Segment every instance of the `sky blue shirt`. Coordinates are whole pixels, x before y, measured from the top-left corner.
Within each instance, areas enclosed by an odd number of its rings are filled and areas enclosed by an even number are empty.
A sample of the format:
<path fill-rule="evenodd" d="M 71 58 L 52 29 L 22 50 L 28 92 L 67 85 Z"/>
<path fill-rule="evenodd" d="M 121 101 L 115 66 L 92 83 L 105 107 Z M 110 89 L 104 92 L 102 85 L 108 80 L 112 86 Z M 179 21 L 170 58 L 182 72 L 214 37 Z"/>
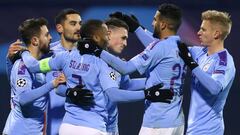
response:
<path fill-rule="evenodd" d="M 11 111 L 9 115 L 5 126 L 4 133 L 10 135 L 16 134 L 17 133 L 19 135 L 34 134 L 38 135 L 42 134 L 43 130 L 44 120 L 44 112 L 46 108 L 47 103 L 47 99 L 46 95 L 53 87 L 52 82 L 46 83 L 45 79 L 45 75 L 41 73 L 37 73 L 33 74 L 29 73 L 22 60 L 18 59 L 14 64 L 12 68 L 10 77 L 11 93 Z"/>
<path fill-rule="evenodd" d="M 136 67 L 140 74 L 144 74 L 145 73 L 147 77 L 146 84 L 146 88 L 149 88 L 160 83 L 163 83 L 165 89 L 173 89 L 175 93 L 174 99 L 173 99 L 171 104 L 163 103 L 153 103 L 146 101 L 146 109 L 144 115 L 143 122 L 142 126 L 146 127 L 155 128 L 165 128 L 176 127 L 184 124 L 184 116 L 182 110 L 182 89 L 183 79 L 185 72 L 185 65 L 183 61 L 178 54 L 179 51 L 177 45 L 177 41 L 181 39 L 177 36 L 171 36 L 163 40 L 155 39 L 152 43 L 148 45 L 144 51 L 130 60 Z"/>
<path fill-rule="evenodd" d="M 221 51 L 213 54 L 209 56 L 207 53 L 207 48 L 199 47 L 191 47 L 190 51 L 192 55 L 199 65 L 200 66 L 196 68 L 191 72 L 193 72 L 192 76 L 191 93 L 192 91 L 191 97 L 190 108 L 189 112 L 187 134 L 190 135 L 223 135 L 224 133 L 223 109 L 230 89 L 232 85 L 234 78 L 236 72 L 232 56 L 228 52 L 225 48 L 223 51 Z"/>
<path fill-rule="evenodd" d="M 146 100 L 146 110 L 144 115 L 143 126 L 153 128 L 164 128 L 175 127 L 180 126 L 184 124 L 184 118 L 181 106 L 182 102 L 182 85 L 186 67 L 182 59 L 178 55 L 179 51 L 177 45 L 177 41 L 181 39 L 177 36 L 171 36 L 163 40 L 156 39 L 149 45 L 147 47 L 144 51 L 127 62 L 123 61 L 120 59 L 112 55 L 105 51 L 101 53 L 100 57 L 115 69 L 122 74 L 127 74 L 131 73 L 137 69 L 141 74 L 145 73 L 146 77 L 146 85 L 145 89 L 149 88 L 160 83 L 165 83 L 163 88 L 167 89 L 171 89 L 174 91 L 175 95 L 171 103 L 172 104 L 164 103 L 152 103 Z"/>

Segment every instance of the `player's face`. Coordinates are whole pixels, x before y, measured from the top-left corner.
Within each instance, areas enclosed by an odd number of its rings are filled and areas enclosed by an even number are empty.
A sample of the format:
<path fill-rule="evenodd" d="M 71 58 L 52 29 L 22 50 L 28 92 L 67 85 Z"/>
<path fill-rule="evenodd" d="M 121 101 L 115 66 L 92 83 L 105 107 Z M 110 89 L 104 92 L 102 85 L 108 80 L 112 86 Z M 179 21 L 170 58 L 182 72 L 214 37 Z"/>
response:
<path fill-rule="evenodd" d="M 68 14 L 70 15 L 66 15 L 66 20 L 63 22 L 62 27 L 62 36 L 61 34 L 62 38 L 63 38 L 67 41 L 74 43 L 79 40 L 81 36 L 80 35 L 80 30 L 82 21 L 80 16 L 77 14 Z"/>
<path fill-rule="evenodd" d="M 211 44 L 214 40 L 214 36 L 215 32 L 213 24 L 212 24 L 207 20 L 203 20 L 201 26 L 200 25 L 200 30 L 198 32 L 198 36 L 201 44 L 207 46 L 211 45 Z"/>
<path fill-rule="evenodd" d="M 116 27 L 118 28 L 109 29 L 110 32 L 109 37 L 109 43 L 107 47 L 114 53 L 116 54 L 120 54 L 127 45 L 128 32 L 125 28 L 121 27 Z"/>
<path fill-rule="evenodd" d="M 156 11 L 152 24 L 153 28 L 154 28 L 153 37 L 158 38 L 159 38 L 161 32 L 160 25 L 160 18 L 159 20 L 160 12 L 158 11 Z"/>
<path fill-rule="evenodd" d="M 109 39 L 109 32 L 106 24 L 103 24 L 101 29 L 99 30 L 97 34 L 98 38 L 98 42 L 97 40 L 98 44 L 99 45 L 101 46 L 99 47 L 106 48 L 107 47 Z"/>
<path fill-rule="evenodd" d="M 50 34 L 46 25 L 45 25 L 41 27 L 41 31 L 39 37 L 39 47 L 40 51 L 44 54 L 47 54 L 48 53 L 50 48 L 49 45 L 51 41 L 52 38 Z"/>

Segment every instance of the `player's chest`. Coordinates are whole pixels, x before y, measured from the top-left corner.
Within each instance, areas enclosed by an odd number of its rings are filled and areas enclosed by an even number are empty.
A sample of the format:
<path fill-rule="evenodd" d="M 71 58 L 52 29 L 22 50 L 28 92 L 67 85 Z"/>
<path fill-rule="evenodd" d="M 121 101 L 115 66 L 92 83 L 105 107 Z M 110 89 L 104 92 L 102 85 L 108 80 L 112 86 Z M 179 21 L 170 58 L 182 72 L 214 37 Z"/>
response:
<path fill-rule="evenodd" d="M 197 64 L 198 62 L 199 66 L 202 70 L 203 71 L 209 74 L 212 74 L 214 71 L 215 66 L 217 63 L 217 59 L 215 55 L 211 56 L 208 56 L 205 54 L 201 56 L 197 59 Z"/>

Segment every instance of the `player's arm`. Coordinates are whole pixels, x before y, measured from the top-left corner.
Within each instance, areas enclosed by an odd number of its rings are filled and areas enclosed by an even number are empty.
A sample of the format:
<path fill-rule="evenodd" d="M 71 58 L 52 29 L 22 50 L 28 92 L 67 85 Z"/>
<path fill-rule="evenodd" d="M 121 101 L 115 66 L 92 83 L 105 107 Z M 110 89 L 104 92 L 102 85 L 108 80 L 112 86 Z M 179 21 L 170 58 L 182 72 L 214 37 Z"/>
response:
<path fill-rule="evenodd" d="M 204 87 L 207 88 L 212 95 L 216 95 L 220 93 L 223 89 L 223 84 L 218 80 L 216 79 L 220 77 L 216 77 L 218 76 L 222 76 L 224 79 L 224 77 L 223 73 L 216 73 L 220 75 L 216 75 L 215 72 L 212 76 L 205 72 L 198 66 L 197 68 L 196 66 L 196 68 L 192 70 L 192 72 Z M 223 72 L 225 72 L 224 70 Z"/>
<path fill-rule="evenodd" d="M 120 84 L 120 88 L 128 90 L 135 90 L 133 91 L 138 90 L 144 90 L 145 88 L 146 78 L 136 78 L 130 79 L 128 75 L 126 78 L 125 76 L 123 80 L 121 80 Z"/>
<path fill-rule="evenodd" d="M 119 89 L 117 84 L 116 79 L 109 68 L 106 64 L 107 63 L 101 63 L 103 64 L 98 64 L 100 67 L 100 72 L 99 77 L 100 83 L 103 89 L 105 94 L 111 102 L 129 102 L 136 101 L 140 100 L 147 99 L 153 102 L 165 102 L 169 103 L 169 101 L 173 98 L 173 94 L 172 91 L 168 90 L 166 90 L 160 89 L 164 86 L 161 84 L 157 85 L 143 91 L 130 91 L 122 89 Z M 159 94 L 154 94 L 157 92 Z"/>
<path fill-rule="evenodd" d="M 145 31 L 142 27 L 138 27 L 135 32 L 136 35 L 143 45 L 146 47 L 156 39 L 152 36 L 152 33 L 148 31 L 145 29 Z"/>
<path fill-rule="evenodd" d="M 108 64 L 120 73 L 120 74 L 125 75 L 130 74 L 135 71 L 137 70 L 133 63 L 130 61 L 125 61 L 115 56 L 104 50 L 103 50 L 100 56 L 100 58 L 101 58 Z"/>
<path fill-rule="evenodd" d="M 135 17 L 137 16 L 132 15 L 128 15 L 118 11 L 113 13 L 112 13 L 108 16 L 111 17 L 117 18 L 125 22 L 129 27 L 129 32 L 134 33 L 136 34 L 139 39 L 143 44 L 146 48 L 151 42 L 153 42 L 154 39 L 152 35 L 149 31 L 145 30 L 145 28 L 141 25 L 140 24 L 137 18 Z"/>
<path fill-rule="evenodd" d="M 152 49 L 160 42 L 157 42 L 148 47 L 140 54 L 136 56 L 129 61 L 124 61 L 119 58 L 100 48 L 95 44 L 90 41 L 86 40 L 82 40 L 81 42 L 78 42 L 78 50 L 79 50 L 81 55 L 88 54 L 93 54 L 96 56 L 101 58 L 108 64 L 116 70 L 121 74 L 124 75 L 129 74 L 137 70 L 138 70 L 139 73 L 142 74 L 146 71 L 147 68 L 153 66 L 161 60 L 165 54 L 164 50 L 159 48 L 157 49 Z M 88 46 L 84 45 L 87 44 L 88 44 Z"/>
<path fill-rule="evenodd" d="M 48 72 L 52 70 L 60 70 L 62 67 L 64 63 L 64 59 L 65 53 L 61 53 L 58 55 L 43 59 L 39 61 L 33 57 L 30 53 L 31 52 L 25 51 L 21 54 L 21 56 L 26 66 L 30 71 L 30 72 L 35 73 L 40 72 L 44 73 Z"/>
<path fill-rule="evenodd" d="M 18 38 L 18 40 L 14 42 L 11 44 L 10 44 L 6 58 L 6 71 L 8 79 L 10 80 L 10 76 L 12 67 L 14 63 L 17 59 L 21 59 L 20 58 L 17 54 L 16 56 L 16 52 L 22 49 L 23 48 L 22 44 L 23 44 Z"/>
<path fill-rule="evenodd" d="M 145 99 L 144 91 L 131 91 L 120 89 L 119 90 L 116 86 L 115 88 L 110 88 L 105 90 L 105 95 L 107 95 L 107 96 L 111 102 L 128 102 L 139 101 Z"/>
<path fill-rule="evenodd" d="M 22 92 L 19 95 L 19 102 L 22 106 L 26 105 L 43 96 L 47 93 L 54 88 L 55 88 L 61 83 L 62 83 L 66 82 L 58 78 L 55 78 L 53 81 L 49 82 L 48 82 L 40 87 L 36 88 L 37 89 L 32 89 L 32 82 L 30 76 L 24 76 L 26 77 L 22 77 L 18 79 L 17 78 L 16 85 L 16 89 L 19 89 L 17 90 Z"/>
<path fill-rule="evenodd" d="M 196 62 L 191 55 L 191 54 L 188 49 L 185 43 L 180 43 L 179 41 L 178 46 L 180 53 L 179 51 L 179 56 L 183 59 L 185 63 L 192 71 L 192 72 L 197 78 L 204 87 L 207 88 L 212 95 L 217 95 L 221 90 L 222 92 L 223 86 L 221 82 L 220 82 L 214 77 L 203 71 Z"/>

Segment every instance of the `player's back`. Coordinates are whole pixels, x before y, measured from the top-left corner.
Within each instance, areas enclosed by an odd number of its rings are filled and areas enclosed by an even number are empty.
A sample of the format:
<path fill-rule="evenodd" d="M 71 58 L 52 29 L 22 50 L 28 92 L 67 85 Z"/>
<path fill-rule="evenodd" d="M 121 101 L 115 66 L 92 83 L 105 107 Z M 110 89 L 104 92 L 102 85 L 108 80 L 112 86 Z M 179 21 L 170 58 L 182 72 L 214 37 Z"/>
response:
<path fill-rule="evenodd" d="M 44 112 L 46 108 L 47 101 L 47 97 L 45 96 L 41 97 L 37 99 L 32 102 L 25 105 L 21 105 L 19 101 L 19 95 L 30 90 L 37 88 L 41 86 L 45 83 L 45 78 L 44 74 L 40 73 L 34 74 L 30 74 L 21 59 L 18 59 L 14 64 L 11 73 L 10 79 L 11 79 L 10 83 L 11 87 L 11 113 L 10 113 L 7 121 L 6 126 L 8 126 L 9 135 L 14 134 L 22 135 L 29 134 L 41 134 L 43 129 L 44 119 Z"/>
<path fill-rule="evenodd" d="M 192 92 L 191 97 L 188 125 L 187 133 L 190 134 L 196 135 L 209 134 L 207 135 L 223 134 L 224 130 L 223 111 L 226 100 L 228 94 L 234 79 L 235 73 L 235 69 L 233 59 L 231 55 L 229 54 L 227 50 L 224 50 L 211 55 L 207 55 L 207 48 L 196 47 L 192 49 L 192 53 L 193 52 L 198 63 L 200 68 L 209 75 L 217 81 L 222 86 L 222 90 L 216 94 L 212 94 L 208 88 L 204 87 L 204 85 L 200 83 L 198 79 L 193 75 L 192 79 L 191 92 Z"/>
<path fill-rule="evenodd" d="M 67 86 L 72 88 L 78 85 L 84 85 L 86 89 L 93 90 L 95 105 L 91 108 L 86 108 L 72 104 L 70 100 L 67 97 L 65 105 L 66 113 L 63 122 L 72 124 L 76 125 L 85 126 L 98 129 L 102 131 L 106 131 L 107 111 L 107 100 L 104 94 L 104 90 L 113 87 L 118 87 L 117 83 L 115 79 L 111 78 L 111 73 L 112 71 L 104 61 L 92 55 L 80 55 L 78 50 L 74 49 L 70 52 L 66 52 L 66 55 L 64 56 L 65 62 L 64 66 L 62 68 L 65 75 L 67 79 Z"/>
<path fill-rule="evenodd" d="M 183 78 L 185 73 L 185 65 L 183 61 L 178 55 L 179 49 L 178 51 L 177 42 L 181 39 L 177 36 L 171 36 L 163 40 L 156 40 L 149 45 L 140 56 L 142 56 L 145 61 L 142 65 L 146 66 L 145 72 L 147 77 L 146 84 L 146 88 L 149 88 L 160 83 L 164 84 L 163 89 L 170 89 L 174 91 L 175 95 L 173 99 L 170 104 L 166 103 L 154 103 L 146 102 L 147 108 L 145 111 L 144 117 L 143 126 L 155 128 L 154 127 L 162 128 L 173 127 L 179 126 L 184 124 L 184 118 L 181 106 L 182 102 L 182 91 L 181 87 L 183 82 Z M 150 63 L 147 67 L 145 63 Z"/>

